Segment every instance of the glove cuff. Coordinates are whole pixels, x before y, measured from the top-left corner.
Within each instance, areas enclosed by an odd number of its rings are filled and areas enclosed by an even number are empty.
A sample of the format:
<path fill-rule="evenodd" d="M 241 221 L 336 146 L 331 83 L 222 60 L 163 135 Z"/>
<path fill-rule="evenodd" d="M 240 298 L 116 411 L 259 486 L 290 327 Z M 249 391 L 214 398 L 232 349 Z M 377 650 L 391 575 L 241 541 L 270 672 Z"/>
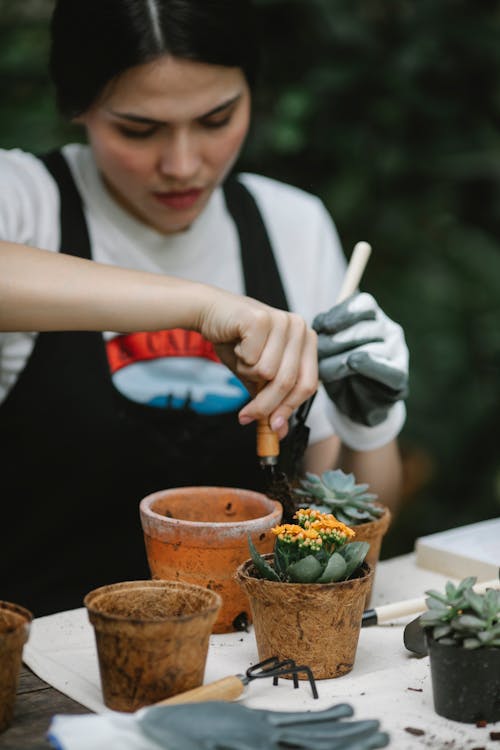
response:
<path fill-rule="evenodd" d="M 390 408 L 387 418 L 381 423 L 372 427 L 360 424 L 353 421 L 347 416 L 338 410 L 330 400 L 328 406 L 329 410 L 328 417 L 336 433 L 345 445 L 356 451 L 367 451 L 377 449 L 391 442 L 401 431 L 406 420 L 406 409 L 404 401 L 399 400 Z"/>

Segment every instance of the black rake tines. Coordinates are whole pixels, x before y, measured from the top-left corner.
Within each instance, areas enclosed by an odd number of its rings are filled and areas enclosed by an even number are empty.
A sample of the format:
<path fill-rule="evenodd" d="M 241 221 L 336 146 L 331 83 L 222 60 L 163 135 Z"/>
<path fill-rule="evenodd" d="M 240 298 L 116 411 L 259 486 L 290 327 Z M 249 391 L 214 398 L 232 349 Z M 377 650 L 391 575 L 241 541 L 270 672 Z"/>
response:
<path fill-rule="evenodd" d="M 314 677 L 310 667 L 306 665 L 297 665 L 293 659 L 280 660 L 275 656 L 264 660 L 250 667 L 246 671 L 245 684 L 255 679 L 273 677 L 273 685 L 277 686 L 279 677 L 292 676 L 295 689 L 299 687 L 298 675 L 302 673 L 306 674 L 311 688 L 312 694 L 314 699 L 318 699 L 318 694 Z"/>

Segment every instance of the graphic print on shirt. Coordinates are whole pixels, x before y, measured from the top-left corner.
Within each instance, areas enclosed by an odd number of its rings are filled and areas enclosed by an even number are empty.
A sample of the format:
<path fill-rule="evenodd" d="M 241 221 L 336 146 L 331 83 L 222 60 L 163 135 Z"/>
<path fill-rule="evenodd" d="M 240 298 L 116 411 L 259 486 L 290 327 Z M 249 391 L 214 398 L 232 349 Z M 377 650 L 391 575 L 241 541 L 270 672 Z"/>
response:
<path fill-rule="evenodd" d="M 172 329 L 163 331 L 117 335 L 106 342 L 107 355 L 114 386 L 126 397 L 134 401 L 154 407 L 181 409 L 187 407 L 196 413 L 208 415 L 225 413 L 235 411 L 248 401 L 249 395 L 243 384 L 219 359 L 212 344 L 203 338 L 198 332 L 181 329 Z"/>

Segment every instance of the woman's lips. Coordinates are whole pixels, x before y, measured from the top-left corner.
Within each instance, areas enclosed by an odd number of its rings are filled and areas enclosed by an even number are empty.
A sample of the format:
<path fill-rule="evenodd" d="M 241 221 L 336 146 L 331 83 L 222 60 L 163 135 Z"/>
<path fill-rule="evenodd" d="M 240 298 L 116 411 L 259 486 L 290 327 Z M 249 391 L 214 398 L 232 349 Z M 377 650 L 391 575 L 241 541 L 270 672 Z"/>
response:
<path fill-rule="evenodd" d="M 164 205 L 177 210 L 183 210 L 191 208 L 196 203 L 203 191 L 201 188 L 197 188 L 179 192 L 155 192 L 153 194 L 157 201 Z"/>

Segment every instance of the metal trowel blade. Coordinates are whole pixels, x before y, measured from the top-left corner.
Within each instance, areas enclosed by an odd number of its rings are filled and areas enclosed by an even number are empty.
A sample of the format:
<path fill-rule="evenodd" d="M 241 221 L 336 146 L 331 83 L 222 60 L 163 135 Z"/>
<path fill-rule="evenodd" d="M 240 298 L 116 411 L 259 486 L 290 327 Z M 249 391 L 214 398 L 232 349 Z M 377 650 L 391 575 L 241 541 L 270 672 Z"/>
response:
<path fill-rule="evenodd" d="M 405 647 L 410 651 L 419 657 L 427 656 L 428 650 L 424 630 L 420 624 L 420 616 L 419 616 L 407 624 L 404 629 L 403 638 Z"/>

